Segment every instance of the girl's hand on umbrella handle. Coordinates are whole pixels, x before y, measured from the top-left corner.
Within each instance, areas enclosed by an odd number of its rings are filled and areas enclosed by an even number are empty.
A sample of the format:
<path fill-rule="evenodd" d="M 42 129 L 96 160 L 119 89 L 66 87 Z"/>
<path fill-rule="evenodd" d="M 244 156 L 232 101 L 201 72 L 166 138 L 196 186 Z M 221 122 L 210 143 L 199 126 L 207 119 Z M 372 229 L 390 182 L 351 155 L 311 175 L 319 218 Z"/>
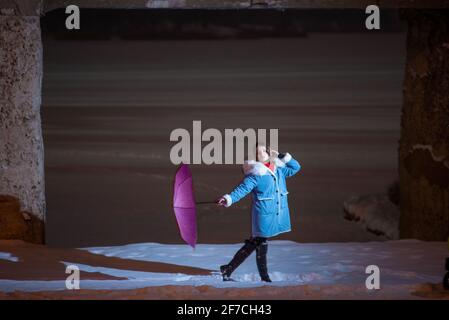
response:
<path fill-rule="evenodd" d="M 216 201 L 215 201 L 217 205 L 221 206 L 225 206 L 227 202 L 225 198 L 223 197 L 218 198 Z"/>

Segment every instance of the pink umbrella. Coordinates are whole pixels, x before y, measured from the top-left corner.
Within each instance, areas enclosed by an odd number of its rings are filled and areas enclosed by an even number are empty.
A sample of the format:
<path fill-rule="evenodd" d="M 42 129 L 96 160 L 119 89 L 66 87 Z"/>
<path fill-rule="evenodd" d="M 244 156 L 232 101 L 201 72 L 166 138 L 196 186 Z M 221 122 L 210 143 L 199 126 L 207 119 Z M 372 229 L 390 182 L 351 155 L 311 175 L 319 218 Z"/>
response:
<path fill-rule="evenodd" d="M 215 203 L 213 202 L 195 202 L 193 186 L 192 174 L 188 165 L 182 163 L 176 172 L 174 184 L 174 193 L 173 202 L 174 210 L 181 236 L 189 245 L 195 248 L 197 237 L 196 210 L 195 204 L 202 204 Z"/>

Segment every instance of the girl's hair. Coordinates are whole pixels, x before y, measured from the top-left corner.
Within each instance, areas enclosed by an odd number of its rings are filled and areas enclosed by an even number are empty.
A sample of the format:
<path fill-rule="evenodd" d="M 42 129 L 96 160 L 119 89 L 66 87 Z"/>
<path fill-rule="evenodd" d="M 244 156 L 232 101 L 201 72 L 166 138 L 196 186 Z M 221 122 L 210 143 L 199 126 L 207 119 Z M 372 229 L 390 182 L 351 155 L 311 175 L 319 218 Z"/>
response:
<path fill-rule="evenodd" d="M 267 153 L 269 153 L 270 147 L 266 144 L 265 143 L 261 143 L 257 142 L 255 146 L 256 151 L 257 153 L 257 148 L 260 147 L 265 146 L 263 147 L 267 147 L 266 148 Z"/>
<path fill-rule="evenodd" d="M 254 155 L 255 159 L 254 160 L 258 161 L 257 148 L 260 147 L 266 147 L 266 151 L 270 157 L 270 147 L 265 143 L 261 143 L 257 142 L 255 146 L 254 152 L 255 151 Z"/>

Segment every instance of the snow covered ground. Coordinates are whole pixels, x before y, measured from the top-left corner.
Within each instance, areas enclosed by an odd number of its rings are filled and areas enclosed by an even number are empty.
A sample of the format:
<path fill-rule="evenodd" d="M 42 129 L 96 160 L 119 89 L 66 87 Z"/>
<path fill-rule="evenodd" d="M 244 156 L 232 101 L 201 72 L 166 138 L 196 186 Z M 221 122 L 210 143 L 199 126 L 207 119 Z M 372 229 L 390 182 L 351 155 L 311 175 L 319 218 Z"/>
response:
<path fill-rule="evenodd" d="M 19 261 L 18 260 L 18 258 L 14 256 L 9 253 L 4 252 L 0 252 L 0 258 L 1 260 L 5 260 L 15 262 Z"/>
<path fill-rule="evenodd" d="M 365 272 L 367 265 L 377 265 L 380 269 L 380 287 L 408 288 L 427 283 L 441 283 L 444 273 L 444 260 L 449 253 L 446 242 L 426 242 L 414 240 L 401 240 L 397 241 L 356 243 L 310 243 L 304 244 L 288 241 L 269 241 L 268 264 L 269 272 L 273 282 L 269 286 L 279 287 L 308 285 L 337 286 L 352 287 L 365 290 L 365 281 L 368 276 Z M 74 261 L 61 261 L 66 265 L 75 264 L 84 272 L 97 272 L 117 277 L 124 277 L 128 280 L 81 280 L 80 288 L 87 289 L 118 290 L 170 285 L 181 286 L 209 286 L 217 288 L 251 288 L 268 285 L 259 281 L 254 253 L 237 269 L 233 276 L 237 282 L 223 282 L 218 274 L 204 275 L 193 275 L 135 271 L 107 268 L 100 266 L 78 264 Z M 153 243 L 140 243 L 120 246 L 87 248 L 83 249 L 97 255 L 127 259 L 158 262 L 216 270 L 220 265 L 228 262 L 242 244 L 199 244 L 195 250 L 185 245 L 173 245 Z M 42 281 L 1 279 L 0 284 L 0 291 L 6 292 L 19 291 L 42 291 L 65 290 L 65 281 L 61 280 Z M 0 258 L 18 262 L 9 253 L 1 252 Z"/>

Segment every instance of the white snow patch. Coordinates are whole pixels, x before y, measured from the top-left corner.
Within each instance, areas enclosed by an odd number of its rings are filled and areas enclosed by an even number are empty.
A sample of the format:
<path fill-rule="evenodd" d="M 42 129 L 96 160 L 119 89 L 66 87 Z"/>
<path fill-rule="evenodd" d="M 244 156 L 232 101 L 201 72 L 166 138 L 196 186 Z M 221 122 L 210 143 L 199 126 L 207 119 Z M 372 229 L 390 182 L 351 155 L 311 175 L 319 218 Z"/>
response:
<path fill-rule="evenodd" d="M 185 6 L 185 0 L 148 0 L 146 4 L 146 7 L 149 8 L 175 8 L 181 8 Z"/>
<path fill-rule="evenodd" d="M 444 160 L 445 158 L 445 156 L 437 156 L 434 154 L 432 145 L 431 145 L 416 144 L 412 146 L 412 151 L 417 150 L 428 150 L 431 155 L 433 160 L 437 162 L 440 162 Z"/>
<path fill-rule="evenodd" d="M 13 262 L 17 262 L 19 261 L 18 257 L 16 257 L 9 253 L 5 252 L 0 252 L 0 259 L 5 260 L 11 261 Z"/>
<path fill-rule="evenodd" d="M 443 162 L 443 165 L 448 168 L 449 168 L 449 159 L 447 160 L 445 160 L 446 156 L 444 155 L 440 156 L 436 156 L 434 153 L 432 145 L 416 144 L 412 146 L 411 151 L 412 152 L 415 150 L 428 150 L 432 158 L 435 162 Z"/>

